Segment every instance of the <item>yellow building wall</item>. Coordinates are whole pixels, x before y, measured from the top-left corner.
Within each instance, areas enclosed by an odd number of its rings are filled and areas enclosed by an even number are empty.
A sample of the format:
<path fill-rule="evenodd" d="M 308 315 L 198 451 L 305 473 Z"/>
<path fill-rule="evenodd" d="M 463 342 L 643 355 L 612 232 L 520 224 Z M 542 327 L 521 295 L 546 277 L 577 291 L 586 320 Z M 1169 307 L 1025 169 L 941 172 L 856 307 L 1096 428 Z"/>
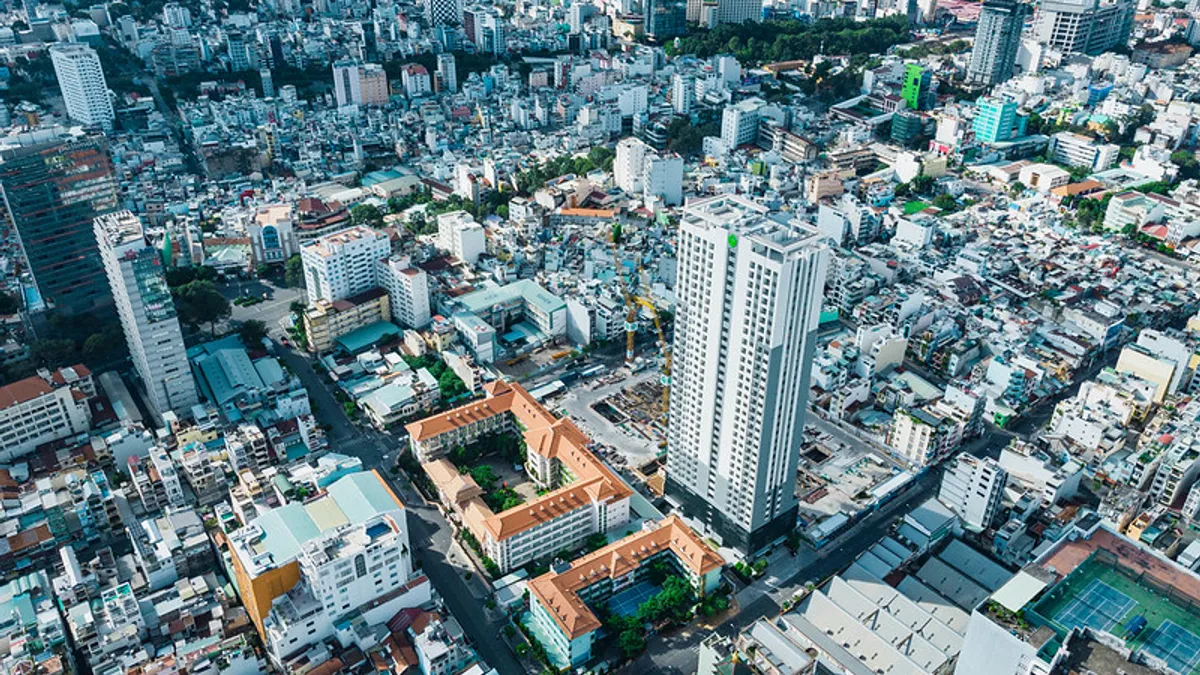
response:
<path fill-rule="evenodd" d="M 1156 385 L 1154 400 L 1158 405 L 1162 403 L 1168 391 L 1174 371 L 1174 363 L 1158 360 L 1141 352 L 1126 347 L 1121 353 L 1115 368 L 1118 372 L 1129 373 L 1153 383 Z"/>

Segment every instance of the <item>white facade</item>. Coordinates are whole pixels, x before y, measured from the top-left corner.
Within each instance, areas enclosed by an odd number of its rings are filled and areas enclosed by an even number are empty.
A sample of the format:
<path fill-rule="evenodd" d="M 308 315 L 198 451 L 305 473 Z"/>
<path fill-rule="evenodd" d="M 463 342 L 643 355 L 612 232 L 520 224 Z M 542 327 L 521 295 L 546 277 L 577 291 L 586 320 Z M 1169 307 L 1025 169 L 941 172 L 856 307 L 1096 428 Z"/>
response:
<path fill-rule="evenodd" d="M 696 96 L 695 91 L 696 87 L 694 79 L 690 76 L 678 73 L 674 75 L 672 86 L 672 106 L 676 113 L 680 115 L 689 115 L 694 107 L 696 100 Z"/>
<path fill-rule="evenodd" d="M 131 357 L 146 394 L 146 400 L 157 418 L 170 411 L 181 417 L 189 417 L 191 408 L 199 402 L 173 300 L 165 278 L 160 252 L 147 244 L 139 218 L 126 210 L 97 218 L 94 222 L 95 236 Z"/>
<path fill-rule="evenodd" d="M 390 256 L 390 241 L 386 234 L 363 227 L 351 227 L 325 236 L 305 244 L 300 251 L 307 285 L 306 293 L 310 303 L 319 299 L 332 302 L 346 298 L 378 286 L 377 263 Z"/>
<path fill-rule="evenodd" d="M 35 375 L 0 388 L 0 401 L 4 401 L 4 407 L 0 408 L 0 462 L 7 462 L 31 452 L 41 444 L 85 433 L 90 427 L 90 413 L 86 399 L 77 395 L 77 387 L 59 385 L 56 378 L 45 379 Z M 59 373 L 68 372 L 73 369 L 64 369 Z"/>
<path fill-rule="evenodd" d="M 629 137 L 617 142 L 612 170 L 615 185 L 631 196 L 641 193 L 646 155 L 654 151 L 645 143 L 636 137 Z"/>
<path fill-rule="evenodd" d="M 1051 136 L 1049 146 L 1050 157 L 1055 162 L 1074 167 L 1085 167 L 1097 171 L 1103 171 L 1115 165 L 1121 148 L 1114 144 L 1098 143 L 1095 139 L 1071 132 L 1063 131 Z"/>
<path fill-rule="evenodd" d="M 91 47 L 81 43 L 60 43 L 50 48 L 50 55 L 68 116 L 75 121 L 88 126 L 97 126 L 111 131 L 115 117 L 106 81 L 98 55 Z"/>
<path fill-rule="evenodd" d="M 677 155 L 662 156 L 653 155 L 646 158 L 644 165 L 643 188 L 644 197 L 648 202 L 653 198 L 661 199 L 666 206 L 675 206 L 683 203 L 683 159 Z"/>
<path fill-rule="evenodd" d="M 682 502 L 686 513 L 704 529 L 725 539 L 726 543 L 753 553 L 793 527 L 796 505 L 793 492 L 813 354 L 812 334 L 817 328 L 829 255 L 816 231 L 770 219 L 766 207 L 735 195 L 695 201 L 684 209 L 680 229 L 676 321 L 668 438 L 667 491 Z"/>
<path fill-rule="evenodd" d="M 471 265 L 477 264 L 479 258 L 486 250 L 485 236 L 482 226 L 478 223 L 465 211 L 456 211 L 439 215 L 438 224 L 439 248 L 447 251 L 456 258 Z"/>
<path fill-rule="evenodd" d="M 741 145 L 754 142 L 757 137 L 760 118 L 759 111 L 765 105 L 765 101 L 759 98 L 750 98 L 725 108 L 722 115 L 721 140 L 726 150 L 731 152 Z"/>
<path fill-rule="evenodd" d="M 959 516 L 966 526 L 978 530 L 983 530 L 991 527 L 1000 511 L 1003 492 L 1007 479 L 1007 473 L 995 460 L 977 458 L 963 452 L 948 466 L 943 478 L 938 498 Z"/>
<path fill-rule="evenodd" d="M 404 326 L 412 328 L 422 328 L 429 324 L 431 318 L 428 277 L 425 271 L 411 265 L 408 257 L 395 256 L 378 262 L 380 284 L 388 293 L 393 320 Z"/>
<path fill-rule="evenodd" d="M 403 67 L 401 74 L 402 84 L 408 97 L 415 98 L 428 95 L 432 92 L 431 79 L 426 68 L 418 64 L 410 64 Z"/>
<path fill-rule="evenodd" d="M 438 55 L 437 60 L 437 69 L 436 73 L 440 82 L 441 92 L 457 93 L 458 89 L 456 65 L 455 56 L 451 53 L 443 53 Z"/>

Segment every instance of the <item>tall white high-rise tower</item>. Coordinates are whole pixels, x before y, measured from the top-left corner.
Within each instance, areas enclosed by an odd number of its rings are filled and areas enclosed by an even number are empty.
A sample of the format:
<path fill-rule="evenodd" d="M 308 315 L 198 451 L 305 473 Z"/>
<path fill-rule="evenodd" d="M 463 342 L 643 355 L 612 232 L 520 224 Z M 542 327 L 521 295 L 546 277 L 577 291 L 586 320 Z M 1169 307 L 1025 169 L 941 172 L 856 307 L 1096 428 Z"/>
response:
<path fill-rule="evenodd" d="M 105 78 L 98 55 L 91 47 L 81 43 L 60 43 L 51 47 L 50 52 L 52 62 L 68 116 L 83 125 L 100 127 L 111 131 L 115 117 Z"/>
<path fill-rule="evenodd" d="M 667 456 L 667 494 L 681 502 L 685 516 L 706 532 L 747 553 L 755 553 L 794 528 L 797 509 L 794 488 L 807 401 L 815 333 L 819 320 L 828 255 L 817 231 L 773 218 L 765 207 L 739 196 L 722 196 L 693 202 L 684 208 L 679 234 L 677 292 Z"/>
<path fill-rule="evenodd" d="M 159 422 L 163 413 L 172 411 L 181 416 L 190 416 L 190 410 L 198 401 L 195 383 L 189 367 L 184 342 L 171 293 L 166 281 L 160 251 L 147 244 L 139 218 L 126 210 L 95 218 L 95 235 L 133 363 L 145 389 L 148 403 Z"/>

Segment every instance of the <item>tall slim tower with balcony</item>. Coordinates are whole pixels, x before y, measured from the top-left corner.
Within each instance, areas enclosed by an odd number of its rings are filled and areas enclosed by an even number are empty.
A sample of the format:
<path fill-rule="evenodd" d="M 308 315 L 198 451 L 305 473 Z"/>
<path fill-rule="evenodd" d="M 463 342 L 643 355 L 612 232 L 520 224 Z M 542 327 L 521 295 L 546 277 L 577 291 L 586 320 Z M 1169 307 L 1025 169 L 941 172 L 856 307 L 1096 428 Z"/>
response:
<path fill-rule="evenodd" d="M 158 419 L 169 410 L 184 417 L 198 401 L 195 383 L 191 374 L 179 322 L 164 272 L 161 252 L 148 243 L 139 219 L 127 210 L 95 218 L 94 225 L 96 238 L 133 363 L 145 390 L 146 400 Z"/>
<path fill-rule="evenodd" d="M 115 116 L 106 81 L 98 55 L 91 47 L 81 43 L 60 43 L 51 47 L 50 55 L 68 116 L 80 124 L 111 130 Z"/>
<path fill-rule="evenodd" d="M 691 202 L 684 210 L 679 232 L 677 295 L 668 436 L 666 492 L 682 504 L 685 515 L 702 530 L 747 553 L 755 553 L 794 528 L 797 509 L 794 486 L 807 401 L 815 331 L 818 325 L 828 253 L 816 231 L 770 217 L 767 208 L 739 196 L 723 196 Z"/>
<path fill-rule="evenodd" d="M 1012 0 L 988 0 L 982 5 L 970 64 L 967 73 L 967 81 L 978 84 L 987 85 L 999 84 L 1010 79 L 1013 75 L 1025 20 L 1029 13 L 1030 5 Z"/>

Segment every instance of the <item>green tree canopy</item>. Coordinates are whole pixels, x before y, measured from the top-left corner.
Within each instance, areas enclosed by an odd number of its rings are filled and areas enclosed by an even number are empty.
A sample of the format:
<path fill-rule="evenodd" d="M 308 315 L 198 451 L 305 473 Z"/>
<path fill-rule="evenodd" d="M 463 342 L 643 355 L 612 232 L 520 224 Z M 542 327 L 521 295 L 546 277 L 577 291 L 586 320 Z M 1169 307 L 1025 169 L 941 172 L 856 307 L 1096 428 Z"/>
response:
<path fill-rule="evenodd" d="M 252 319 L 243 322 L 239 328 L 238 332 L 240 340 L 249 348 L 261 348 L 262 340 L 268 336 L 268 328 L 265 322 L 256 319 Z"/>
<path fill-rule="evenodd" d="M 291 287 L 304 287 L 304 279 L 303 264 L 300 254 L 289 257 L 285 264 L 285 283 Z"/>
<path fill-rule="evenodd" d="M 178 314 L 181 320 L 191 326 L 197 326 L 207 322 L 210 326 L 210 331 L 215 333 L 216 323 L 231 316 L 231 307 L 229 302 L 210 281 L 196 280 L 179 287 L 175 292 L 175 300 Z"/>
<path fill-rule="evenodd" d="M 379 228 L 383 226 L 383 214 L 377 206 L 370 204 L 361 204 L 354 206 L 351 210 L 351 219 L 353 224 L 375 228 Z"/>

